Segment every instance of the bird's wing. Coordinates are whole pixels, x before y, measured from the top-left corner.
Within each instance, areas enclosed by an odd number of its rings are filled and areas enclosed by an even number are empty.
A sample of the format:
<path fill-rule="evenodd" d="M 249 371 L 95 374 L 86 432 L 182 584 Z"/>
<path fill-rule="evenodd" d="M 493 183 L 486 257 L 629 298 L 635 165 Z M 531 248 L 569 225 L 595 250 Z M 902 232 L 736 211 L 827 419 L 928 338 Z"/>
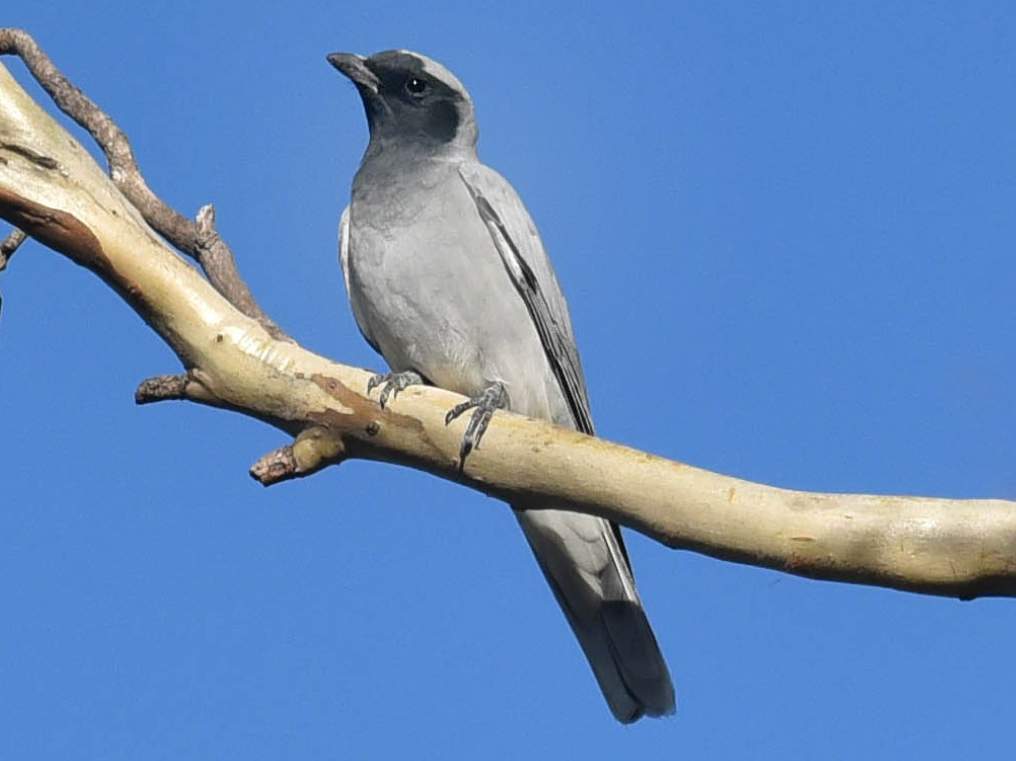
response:
<path fill-rule="evenodd" d="M 522 202 L 510 184 L 496 172 L 479 163 L 468 163 L 459 167 L 459 173 L 488 229 L 505 268 L 524 302 L 540 337 L 546 356 L 569 406 L 577 428 L 581 431 L 593 435 L 594 430 L 584 376 L 574 337 L 566 303 L 536 228 Z"/>
<path fill-rule="evenodd" d="M 349 225 L 350 207 L 348 204 L 344 209 L 340 218 L 339 231 L 339 249 L 340 263 L 347 293 L 347 297 L 350 293 L 349 264 L 349 240 L 350 236 Z"/>
<path fill-rule="evenodd" d="M 639 599 L 619 526 L 603 519 L 554 509 L 520 510 L 516 514 L 537 559 L 593 669 L 615 717 L 629 723 L 643 714 L 660 715 L 674 711 L 674 695 L 669 673 Z M 519 197 L 509 183 L 494 171 L 479 164 L 465 164 L 458 170 L 493 240 L 501 260 L 535 324 L 546 355 L 579 430 L 594 434 L 584 377 L 566 305 L 538 233 Z"/>
<path fill-rule="evenodd" d="M 366 324 L 358 308 L 351 288 L 350 277 L 350 206 L 346 205 L 341 216 L 339 228 L 339 256 L 345 287 L 354 317 L 360 331 L 364 338 L 373 349 L 380 354 L 381 352 L 376 342 L 371 336 Z"/>

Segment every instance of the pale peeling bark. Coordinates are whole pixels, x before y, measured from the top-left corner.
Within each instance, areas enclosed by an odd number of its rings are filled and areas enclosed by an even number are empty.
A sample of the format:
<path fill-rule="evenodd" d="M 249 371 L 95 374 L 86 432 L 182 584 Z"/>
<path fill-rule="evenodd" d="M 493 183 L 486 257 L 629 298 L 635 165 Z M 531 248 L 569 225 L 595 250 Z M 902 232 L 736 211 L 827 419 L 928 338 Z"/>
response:
<path fill-rule="evenodd" d="M 139 402 L 176 398 L 216 405 L 266 421 L 296 436 L 294 443 L 263 457 L 253 472 L 264 484 L 304 475 L 347 458 L 366 458 L 408 465 L 515 503 L 555 504 L 615 520 L 672 547 L 802 575 L 960 597 L 1016 594 L 1016 503 L 999 500 L 965 500 L 812 493 L 784 490 L 716 474 L 506 412 L 496 414 L 482 443 L 461 469 L 457 457 L 465 420 L 445 426 L 444 413 L 463 398 L 435 388 L 410 387 L 384 410 L 365 395 L 369 372 L 330 361 L 269 333 L 264 323 L 247 316 L 159 239 L 139 212 L 81 146 L 19 87 L 0 65 L 0 216 L 41 242 L 95 272 L 122 295 L 179 356 L 187 374 L 152 378 L 138 389 Z"/>

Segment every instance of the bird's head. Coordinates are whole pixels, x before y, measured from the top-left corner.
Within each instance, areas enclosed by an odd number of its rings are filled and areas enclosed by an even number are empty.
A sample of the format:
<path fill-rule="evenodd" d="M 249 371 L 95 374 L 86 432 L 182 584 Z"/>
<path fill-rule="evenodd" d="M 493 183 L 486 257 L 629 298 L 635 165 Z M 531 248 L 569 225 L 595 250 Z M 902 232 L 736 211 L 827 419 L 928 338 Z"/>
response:
<path fill-rule="evenodd" d="M 474 150 L 477 138 L 477 131 L 471 98 L 459 80 L 442 65 L 421 54 L 403 50 L 378 52 L 368 58 L 352 53 L 332 53 L 327 60 L 354 83 L 363 101 L 370 129 L 372 143 L 419 147 L 425 151 Z"/>

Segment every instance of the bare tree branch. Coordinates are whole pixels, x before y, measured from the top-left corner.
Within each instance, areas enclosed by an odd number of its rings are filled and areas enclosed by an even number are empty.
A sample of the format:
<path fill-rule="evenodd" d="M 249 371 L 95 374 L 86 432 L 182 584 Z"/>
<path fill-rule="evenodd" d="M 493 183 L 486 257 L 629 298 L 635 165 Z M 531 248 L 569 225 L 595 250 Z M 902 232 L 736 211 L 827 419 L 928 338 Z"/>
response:
<path fill-rule="evenodd" d="M 264 457 L 251 471 L 265 484 L 308 473 L 347 458 L 367 458 L 415 467 L 513 503 L 552 504 L 616 520 L 667 545 L 809 577 L 854 582 L 947 596 L 1016 595 L 1016 502 L 812 493 L 781 489 L 712 473 L 508 412 L 495 415 L 481 447 L 458 469 L 458 449 L 464 423 L 444 424 L 445 412 L 463 397 L 430 387 L 411 387 L 384 409 L 365 395 L 369 372 L 338 364 L 273 336 L 260 322 L 247 316 L 163 244 L 134 206 L 79 145 L 0 68 L 0 217 L 97 274 L 120 294 L 181 358 L 187 374 L 150 380 L 139 388 L 139 401 L 182 398 L 219 406 L 268 422 L 297 437 L 293 444 Z M 60 87 L 85 98 L 63 79 Z M 11 33 L 0 33 L 10 46 Z"/>
<path fill-rule="evenodd" d="M 0 29 L 0 54 L 16 54 L 58 107 L 92 136 L 107 158 L 111 177 L 116 185 L 151 226 L 174 246 L 197 261 L 214 287 L 244 314 L 258 320 L 276 338 L 285 338 L 285 334 L 262 310 L 238 273 L 232 251 L 214 228 L 214 209 L 209 204 L 201 209 L 195 221 L 189 220 L 177 212 L 151 191 L 139 169 L 128 138 L 114 121 L 64 76 L 37 44 L 32 37 L 21 29 Z"/>

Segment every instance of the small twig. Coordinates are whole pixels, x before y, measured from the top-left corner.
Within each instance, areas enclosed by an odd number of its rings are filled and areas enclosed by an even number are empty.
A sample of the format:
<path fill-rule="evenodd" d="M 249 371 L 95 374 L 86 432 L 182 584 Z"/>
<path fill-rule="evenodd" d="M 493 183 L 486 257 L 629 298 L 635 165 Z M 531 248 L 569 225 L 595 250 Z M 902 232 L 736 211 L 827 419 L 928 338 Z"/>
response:
<path fill-rule="evenodd" d="M 250 469 L 250 475 L 264 486 L 269 486 L 280 482 L 310 475 L 329 465 L 339 464 L 346 457 L 346 450 L 343 441 L 335 432 L 319 427 L 311 427 L 300 433 L 292 444 L 276 449 L 260 458 Z"/>
<path fill-rule="evenodd" d="M 261 309 L 238 272 L 232 251 L 214 228 L 214 214 L 206 213 L 209 206 L 203 208 L 196 222 L 189 220 L 160 199 L 148 186 L 139 169 L 127 136 L 114 121 L 62 74 L 29 34 L 21 29 L 0 29 L 0 54 L 13 54 L 19 56 L 39 84 L 51 97 L 59 109 L 90 133 L 106 156 L 111 177 L 118 188 L 139 211 L 150 225 L 180 251 L 194 258 L 202 268 L 213 287 L 243 313 L 261 323 L 273 337 L 291 340 Z"/>
<path fill-rule="evenodd" d="M 186 389 L 189 379 L 187 375 L 162 375 L 149 378 L 141 382 L 135 392 L 135 403 L 141 405 L 161 401 L 187 399 Z"/>
<path fill-rule="evenodd" d="M 135 403 L 141 405 L 162 401 L 183 400 L 198 402 L 214 406 L 222 406 L 221 401 L 204 386 L 195 376 L 195 372 L 189 372 L 185 374 L 154 376 L 141 382 L 135 392 Z"/>
<path fill-rule="evenodd" d="M 15 228 L 7 237 L 0 241 L 0 271 L 4 270 L 18 248 L 27 238 L 26 233 L 19 229 Z"/>
<path fill-rule="evenodd" d="M 292 446 L 287 445 L 266 454 L 252 465 L 249 472 L 252 477 L 264 486 L 268 486 L 283 481 L 296 478 L 297 466 L 296 458 Z"/>

